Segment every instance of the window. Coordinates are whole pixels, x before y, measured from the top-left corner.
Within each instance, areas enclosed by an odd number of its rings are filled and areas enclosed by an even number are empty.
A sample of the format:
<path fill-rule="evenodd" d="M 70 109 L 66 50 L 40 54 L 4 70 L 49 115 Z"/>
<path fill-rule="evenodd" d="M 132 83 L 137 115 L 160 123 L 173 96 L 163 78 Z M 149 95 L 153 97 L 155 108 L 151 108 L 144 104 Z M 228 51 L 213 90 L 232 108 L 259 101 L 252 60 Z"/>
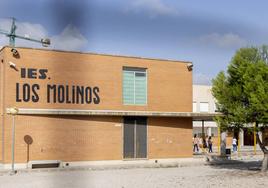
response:
<path fill-rule="evenodd" d="M 197 103 L 195 102 L 193 102 L 193 108 L 192 106 L 193 112 L 197 112 Z"/>
<path fill-rule="evenodd" d="M 142 68 L 137 68 L 123 67 L 123 103 L 127 105 L 143 105 L 147 104 L 147 73 L 146 69 Z"/>
<path fill-rule="evenodd" d="M 216 127 L 212 127 L 211 130 L 211 136 L 218 136 L 218 128 Z"/>
<path fill-rule="evenodd" d="M 217 106 L 216 103 L 213 103 L 214 108 L 214 112 L 218 112 L 219 111 Z"/>
<path fill-rule="evenodd" d="M 208 102 L 200 102 L 200 112 L 209 112 L 209 106 Z"/>

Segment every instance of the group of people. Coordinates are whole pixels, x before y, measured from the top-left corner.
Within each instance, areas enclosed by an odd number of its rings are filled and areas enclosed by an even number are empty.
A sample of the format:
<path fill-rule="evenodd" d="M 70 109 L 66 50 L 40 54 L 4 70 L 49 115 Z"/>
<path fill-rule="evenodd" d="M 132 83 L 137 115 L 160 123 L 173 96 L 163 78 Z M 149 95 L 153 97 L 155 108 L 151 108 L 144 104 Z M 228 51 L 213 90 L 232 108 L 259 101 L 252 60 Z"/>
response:
<path fill-rule="evenodd" d="M 207 149 L 208 147 L 208 152 L 211 153 L 212 153 L 212 147 L 213 143 L 211 135 L 210 137 L 206 136 L 206 138 L 198 137 L 197 138 L 197 134 L 194 134 L 193 143 L 193 152 L 199 152 L 199 149 L 202 148 Z M 237 152 L 237 140 L 234 136 L 232 140 L 233 152 Z"/>
<path fill-rule="evenodd" d="M 212 138 L 210 135 L 208 138 L 208 136 L 205 138 L 197 137 L 196 133 L 195 135 L 194 133 L 193 144 L 193 152 L 199 152 L 199 148 L 203 148 L 207 149 L 208 147 L 208 152 L 211 153 L 212 153 L 212 147 L 213 143 Z"/>

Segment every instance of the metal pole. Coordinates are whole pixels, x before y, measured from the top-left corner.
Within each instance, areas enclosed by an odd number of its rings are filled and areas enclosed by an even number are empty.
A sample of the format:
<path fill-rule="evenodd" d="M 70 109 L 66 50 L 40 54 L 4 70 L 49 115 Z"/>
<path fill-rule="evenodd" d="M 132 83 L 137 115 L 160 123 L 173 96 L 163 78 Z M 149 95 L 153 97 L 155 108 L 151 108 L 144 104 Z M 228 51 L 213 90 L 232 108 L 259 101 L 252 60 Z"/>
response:
<path fill-rule="evenodd" d="M 134 120 L 134 158 L 137 158 L 137 155 L 136 148 L 137 147 L 136 140 L 137 142 L 136 137 L 136 132 L 137 126 L 136 128 L 137 122 L 137 120 Z"/>
<path fill-rule="evenodd" d="M 205 152 L 204 147 L 205 136 L 204 129 L 204 120 L 202 120 L 202 151 Z"/>
<path fill-rule="evenodd" d="M 241 142 L 240 133 L 240 129 L 238 132 L 238 147 L 237 145 L 238 151 L 238 156 L 240 156 L 240 148 Z"/>
<path fill-rule="evenodd" d="M 15 157 L 14 159 L 15 149 L 15 115 L 12 115 L 12 169 L 11 174 L 15 174 L 16 173 L 14 167 L 14 161 Z"/>
<path fill-rule="evenodd" d="M 221 146 L 220 148 L 221 144 L 221 134 L 220 127 L 218 124 L 218 152 L 220 155 L 221 151 Z"/>
<path fill-rule="evenodd" d="M 253 123 L 254 129 L 254 153 L 256 156 L 256 122 Z"/>
<path fill-rule="evenodd" d="M 202 139 L 205 139 L 204 126 L 204 120 L 202 120 Z"/>
<path fill-rule="evenodd" d="M 9 44 L 11 47 L 15 47 L 15 32 L 17 28 L 15 24 L 15 18 L 12 18 L 12 23 L 10 32 L 9 37 L 10 41 L 9 39 Z"/>

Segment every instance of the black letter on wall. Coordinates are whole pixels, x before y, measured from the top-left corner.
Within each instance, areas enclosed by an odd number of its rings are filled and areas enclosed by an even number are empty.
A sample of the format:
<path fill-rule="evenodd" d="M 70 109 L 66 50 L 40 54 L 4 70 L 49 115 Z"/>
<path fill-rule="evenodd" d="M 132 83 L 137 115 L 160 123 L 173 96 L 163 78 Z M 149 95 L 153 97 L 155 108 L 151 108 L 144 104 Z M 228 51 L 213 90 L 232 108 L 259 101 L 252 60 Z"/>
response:
<path fill-rule="evenodd" d="M 63 87 L 63 85 L 59 85 L 58 88 L 58 101 L 59 103 L 63 103 L 65 99 L 64 85 Z"/>
<path fill-rule="evenodd" d="M 19 97 L 19 83 L 16 83 L 16 102 L 21 102 L 22 101 Z"/>
<path fill-rule="evenodd" d="M 94 100 L 94 104 L 99 104 L 100 102 L 100 98 L 98 94 L 99 92 L 99 88 L 98 87 L 94 87 L 93 90 L 93 94 L 94 92 L 95 98 L 92 100 Z"/>
<path fill-rule="evenodd" d="M 29 84 L 23 84 L 23 101 L 25 102 L 29 102 L 30 98 L 30 89 L 31 89 Z"/>
<path fill-rule="evenodd" d="M 53 93 L 53 103 L 56 103 L 56 85 L 52 85 L 52 86 L 48 84 L 47 87 L 47 102 L 50 103 L 50 89 L 52 89 Z"/>
<path fill-rule="evenodd" d="M 39 79 L 46 79 L 47 75 L 45 74 L 49 71 L 46 69 L 40 69 L 39 72 L 40 76 L 39 74 Z"/>
<path fill-rule="evenodd" d="M 33 94 L 32 99 L 33 102 L 38 102 L 39 101 L 39 97 L 36 90 L 39 90 L 40 88 L 41 87 L 37 84 L 34 84 L 32 87 Z"/>

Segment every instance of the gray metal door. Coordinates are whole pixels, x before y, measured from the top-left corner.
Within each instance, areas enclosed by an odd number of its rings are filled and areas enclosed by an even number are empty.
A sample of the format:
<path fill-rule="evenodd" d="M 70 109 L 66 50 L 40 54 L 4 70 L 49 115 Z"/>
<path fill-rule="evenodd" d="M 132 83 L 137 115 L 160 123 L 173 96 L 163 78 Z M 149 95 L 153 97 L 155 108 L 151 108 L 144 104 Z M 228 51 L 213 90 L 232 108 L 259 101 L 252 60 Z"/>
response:
<path fill-rule="evenodd" d="M 147 156 L 147 118 L 145 117 L 125 117 L 124 120 L 124 148 L 123 157 L 126 158 L 146 158 Z"/>

